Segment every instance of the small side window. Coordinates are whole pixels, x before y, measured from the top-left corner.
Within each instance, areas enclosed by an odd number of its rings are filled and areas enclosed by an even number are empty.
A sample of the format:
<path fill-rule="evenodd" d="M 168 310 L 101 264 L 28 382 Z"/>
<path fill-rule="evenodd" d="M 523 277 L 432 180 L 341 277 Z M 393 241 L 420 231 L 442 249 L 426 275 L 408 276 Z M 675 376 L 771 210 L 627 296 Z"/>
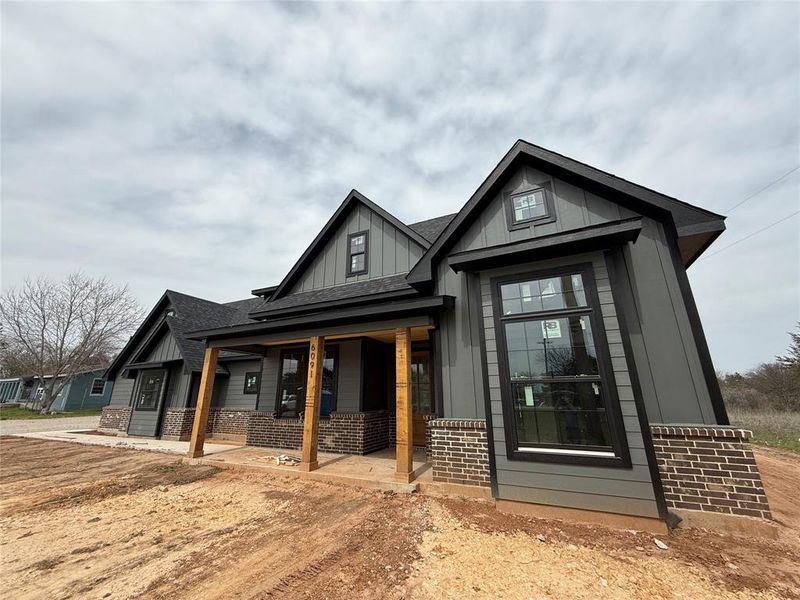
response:
<path fill-rule="evenodd" d="M 256 371 L 257 372 L 247 372 L 245 375 L 245 380 L 243 394 L 257 394 L 258 392 L 260 377 L 260 373 Z"/>
<path fill-rule="evenodd" d="M 368 231 L 364 231 L 348 235 L 347 276 L 367 273 Z"/>
<path fill-rule="evenodd" d="M 95 378 L 92 383 L 90 393 L 91 396 L 98 396 L 104 394 L 105 385 L 105 381 L 101 378 Z"/>
<path fill-rule="evenodd" d="M 506 212 L 509 229 L 514 229 L 532 225 L 555 221 L 555 213 L 549 184 L 545 184 L 512 194 L 506 194 L 505 198 Z"/>

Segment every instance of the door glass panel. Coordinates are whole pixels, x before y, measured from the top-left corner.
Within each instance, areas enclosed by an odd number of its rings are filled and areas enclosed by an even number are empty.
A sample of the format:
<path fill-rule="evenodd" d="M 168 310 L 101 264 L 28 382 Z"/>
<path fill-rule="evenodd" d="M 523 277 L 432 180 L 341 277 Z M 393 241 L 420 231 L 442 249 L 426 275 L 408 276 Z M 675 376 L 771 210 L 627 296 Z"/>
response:
<path fill-rule="evenodd" d="M 304 350 L 284 352 L 282 359 L 282 372 L 280 384 L 277 411 L 279 417 L 297 417 L 305 410 L 306 390 L 308 371 L 308 351 Z M 320 396 L 320 416 L 329 416 L 333 408 L 335 400 L 336 366 L 336 353 L 326 350 L 323 366 L 322 386 Z"/>
<path fill-rule="evenodd" d="M 164 371 L 155 371 L 149 372 L 145 371 L 142 375 L 137 402 L 136 406 L 137 410 L 156 410 L 160 399 L 165 373 Z"/>
<path fill-rule="evenodd" d="M 411 362 L 412 406 L 412 412 L 424 414 L 429 414 L 433 412 L 432 394 L 431 389 L 430 354 L 427 352 L 412 353 Z"/>

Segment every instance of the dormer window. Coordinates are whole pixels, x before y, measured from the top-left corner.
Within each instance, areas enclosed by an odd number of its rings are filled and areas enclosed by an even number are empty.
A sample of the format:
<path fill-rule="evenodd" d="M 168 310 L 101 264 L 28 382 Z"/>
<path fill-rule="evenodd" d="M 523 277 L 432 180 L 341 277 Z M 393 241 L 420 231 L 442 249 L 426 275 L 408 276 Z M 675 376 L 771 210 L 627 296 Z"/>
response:
<path fill-rule="evenodd" d="M 516 193 L 506 195 L 506 210 L 509 229 L 514 229 L 542 223 L 551 222 L 555 219 L 549 184 L 544 184 Z"/>
<path fill-rule="evenodd" d="M 368 230 L 348 235 L 348 267 L 347 276 L 367 273 Z"/>

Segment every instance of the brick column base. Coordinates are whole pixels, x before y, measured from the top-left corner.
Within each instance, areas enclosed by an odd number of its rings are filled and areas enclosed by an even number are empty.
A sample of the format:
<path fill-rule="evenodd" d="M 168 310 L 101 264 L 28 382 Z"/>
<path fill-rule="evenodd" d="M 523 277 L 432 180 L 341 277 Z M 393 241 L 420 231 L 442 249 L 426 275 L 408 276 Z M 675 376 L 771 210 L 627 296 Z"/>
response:
<path fill-rule="evenodd" d="M 429 451 L 433 480 L 437 482 L 471 485 L 486 487 L 490 487 L 489 456 L 488 441 L 485 420 L 434 419 L 428 422 L 429 442 Z"/>
<path fill-rule="evenodd" d="M 164 415 L 161 430 L 161 439 L 173 441 L 186 441 L 190 439 L 194 420 L 195 408 L 167 408 Z"/>
<path fill-rule="evenodd" d="M 771 519 L 771 514 L 759 472 L 749 442 L 753 432 L 730 427 L 703 427 L 660 425 L 651 425 L 651 431 L 659 470 L 668 507 L 734 515 Z"/>
<path fill-rule="evenodd" d="M 126 432 L 128 428 L 132 412 L 131 408 L 126 406 L 122 407 L 118 406 L 105 406 L 102 410 L 98 430 L 106 432 Z"/>

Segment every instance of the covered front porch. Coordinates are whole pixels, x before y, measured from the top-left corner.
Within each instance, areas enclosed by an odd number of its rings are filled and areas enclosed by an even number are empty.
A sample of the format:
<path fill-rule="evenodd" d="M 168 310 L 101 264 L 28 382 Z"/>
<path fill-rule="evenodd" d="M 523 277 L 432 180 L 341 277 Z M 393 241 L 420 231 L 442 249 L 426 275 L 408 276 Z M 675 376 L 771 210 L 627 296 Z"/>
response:
<path fill-rule="evenodd" d="M 341 475 L 340 470 L 378 474 L 382 481 L 390 474 L 392 481 L 402 484 L 413 482 L 424 471 L 425 455 L 420 451 L 414 460 L 415 428 L 418 444 L 423 423 L 415 406 L 419 405 L 418 393 L 420 344 L 427 349 L 426 377 L 432 377 L 433 333 L 436 321 L 426 308 L 423 314 L 405 316 L 390 320 L 344 324 L 326 323 L 312 329 L 275 332 L 276 323 L 255 324 L 221 331 L 198 332 L 206 344 L 191 432 L 188 457 L 197 458 L 204 456 L 204 445 L 208 432 L 217 363 L 221 351 L 244 352 L 265 357 L 280 349 L 282 367 L 276 378 L 278 389 L 259 401 L 259 409 L 249 416 L 248 441 L 264 430 L 265 442 L 257 445 L 275 448 L 275 453 L 296 454 L 301 460 L 291 470 L 312 473 Z M 385 356 L 376 363 L 367 344 L 358 372 L 361 391 L 377 376 L 384 387 L 391 386 L 384 397 L 382 406 L 373 406 L 362 397 L 358 412 L 331 411 L 330 384 L 322 381 L 350 376 L 347 365 L 332 369 L 325 348 L 336 348 L 354 340 L 365 340 L 383 349 Z M 373 447 L 338 450 L 346 455 L 327 453 L 332 426 L 344 426 L 362 430 L 362 437 L 366 438 L 379 428 L 384 442 Z M 217 460 L 231 460 L 239 456 L 247 463 L 260 463 L 254 448 L 245 447 L 232 454 L 217 455 Z M 287 374 L 284 368 L 293 359 L 287 357 L 288 349 L 302 355 L 302 367 Z M 363 463 L 350 454 L 367 454 L 372 458 L 382 458 L 378 463 Z M 433 418 L 433 386 L 426 395 Z M 388 442 L 394 447 L 375 453 L 374 449 L 385 448 Z M 295 436 L 287 444 L 281 434 Z M 297 393 L 287 394 L 287 386 Z M 391 462 L 391 474 L 385 472 Z M 363 428 L 373 428 L 364 435 Z"/>

